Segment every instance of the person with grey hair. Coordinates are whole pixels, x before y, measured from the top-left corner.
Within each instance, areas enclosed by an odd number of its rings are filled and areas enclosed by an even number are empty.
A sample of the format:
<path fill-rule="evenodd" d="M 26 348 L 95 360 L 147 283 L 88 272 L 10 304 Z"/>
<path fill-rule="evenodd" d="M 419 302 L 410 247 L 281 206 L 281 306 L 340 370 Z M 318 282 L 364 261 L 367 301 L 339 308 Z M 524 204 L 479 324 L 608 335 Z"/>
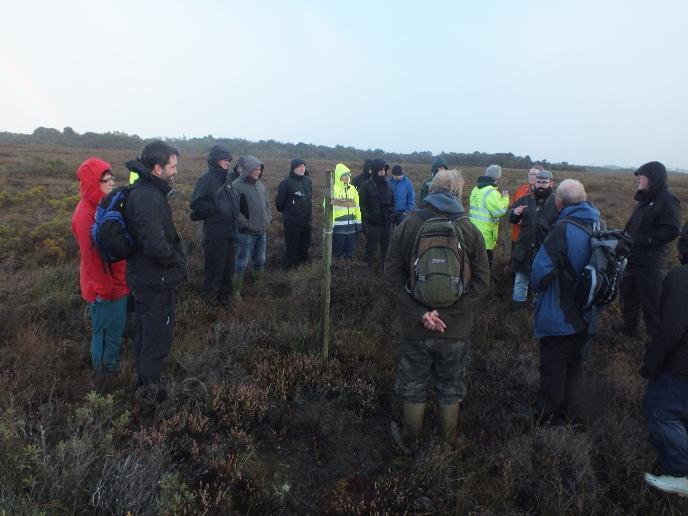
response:
<path fill-rule="evenodd" d="M 480 231 L 484 239 L 490 266 L 494 266 L 494 252 L 498 239 L 499 219 L 505 215 L 508 209 L 510 200 L 508 191 L 504 190 L 500 194 L 496 186 L 503 172 L 499 165 L 490 165 L 485 169 L 485 174 L 477 178 L 477 183 L 470 196 L 470 220 Z"/>
<path fill-rule="evenodd" d="M 600 226 L 600 214 L 596 207 L 587 201 L 585 189 L 579 181 L 567 178 L 559 186 L 554 197 L 560 219 L 549 232 L 533 261 L 531 280 L 532 288 L 538 293 L 534 319 L 534 334 L 540 345 L 540 387 L 537 400 L 538 416 L 545 423 L 559 423 L 574 416 L 579 398 L 582 379 L 582 364 L 587 344 L 595 323 L 595 309 L 581 311 L 574 295 L 575 282 L 590 260 L 591 250 L 590 241 L 592 231 Z"/>
<path fill-rule="evenodd" d="M 446 441 L 451 443 L 457 432 L 459 405 L 466 393 L 464 377 L 471 330 L 475 309 L 488 291 L 490 272 L 483 236 L 466 216 L 460 200 L 463 184 L 460 172 L 453 170 L 440 170 L 434 176 L 420 210 L 412 212 L 395 230 L 392 236 L 384 267 L 384 285 L 396 296 L 401 334 L 397 388 L 403 403 L 402 429 L 393 421 L 391 431 L 394 442 L 406 453 L 412 453 L 421 434 L 426 404 L 427 382 L 432 379 L 437 393 L 441 434 Z M 454 243 L 443 248 L 456 253 L 457 239 L 470 265 L 470 280 L 464 275 L 465 269 L 456 262 L 456 273 L 461 270 L 460 278 L 467 280 L 463 294 L 455 292 L 435 307 L 427 297 L 420 302 L 416 288 L 420 280 L 417 271 L 421 236 L 426 235 L 431 223 L 438 232 L 431 235 L 436 238 L 444 230 L 443 237 Z M 448 254 L 439 255 L 433 254 L 434 262 L 445 264 L 451 260 Z M 444 283 L 433 291 L 449 289 L 448 284 Z M 450 285 L 455 288 L 456 283 L 452 274 Z"/>
<path fill-rule="evenodd" d="M 509 212 L 509 220 L 511 224 L 520 225 L 519 238 L 513 246 L 511 256 L 511 266 L 514 273 L 514 281 L 512 299 L 512 311 L 517 311 L 525 308 L 527 301 L 532 261 L 550 229 L 557 219 L 559 215 L 555 205 L 555 198 L 553 194 L 554 182 L 554 176 L 550 171 L 542 169 L 538 172 L 532 192 L 528 195 L 520 198 L 512 206 Z"/>

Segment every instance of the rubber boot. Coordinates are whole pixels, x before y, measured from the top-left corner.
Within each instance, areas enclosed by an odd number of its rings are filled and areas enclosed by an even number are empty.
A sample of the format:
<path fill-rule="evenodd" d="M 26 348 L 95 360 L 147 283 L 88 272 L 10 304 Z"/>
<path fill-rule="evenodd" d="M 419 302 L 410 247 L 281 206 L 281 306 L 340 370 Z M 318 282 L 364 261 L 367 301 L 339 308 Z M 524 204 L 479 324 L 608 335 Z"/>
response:
<path fill-rule="evenodd" d="M 243 273 L 236 272 L 232 279 L 232 298 L 233 302 L 237 303 L 242 301 L 241 292 L 242 287 L 243 283 Z"/>
<path fill-rule="evenodd" d="M 403 402 L 403 409 L 402 422 L 403 428 L 399 445 L 404 452 L 410 454 L 414 452 L 417 447 L 417 443 L 421 433 L 423 424 L 426 405 L 425 403 L 421 403 Z"/>
<path fill-rule="evenodd" d="M 458 421 L 459 405 L 458 403 L 454 404 L 438 404 L 438 409 L 440 421 L 440 434 L 447 444 L 452 444 L 456 438 Z"/>

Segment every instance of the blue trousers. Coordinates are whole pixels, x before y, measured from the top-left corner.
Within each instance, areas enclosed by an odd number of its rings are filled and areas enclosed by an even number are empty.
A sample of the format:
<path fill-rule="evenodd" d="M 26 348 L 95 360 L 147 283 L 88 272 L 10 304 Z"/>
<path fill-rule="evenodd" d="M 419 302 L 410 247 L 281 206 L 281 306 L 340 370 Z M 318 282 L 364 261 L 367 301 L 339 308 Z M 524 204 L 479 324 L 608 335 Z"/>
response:
<path fill-rule="evenodd" d="M 99 300 L 88 304 L 92 321 L 93 333 L 91 345 L 91 352 L 93 367 L 98 372 L 116 372 L 118 368 L 121 343 L 126 321 L 127 295 L 115 301 Z"/>
<path fill-rule="evenodd" d="M 252 259 L 253 271 L 263 270 L 266 259 L 266 234 L 250 234 L 241 232 L 237 234 L 236 249 L 236 256 L 234 270 L 239 273 L 243 273 L 248 263 L 249 259 Z"/>
<path fill-rule="evenodd" d="M 667 371 L 648 383 L 644 401 L 644 410 L 652 444 L 658 451 L 662 468 L 666 474 L 678 477 L 688 477 L 688 434 L 686 425 L 688 421 L 688 379 L 678 376 Z"/>

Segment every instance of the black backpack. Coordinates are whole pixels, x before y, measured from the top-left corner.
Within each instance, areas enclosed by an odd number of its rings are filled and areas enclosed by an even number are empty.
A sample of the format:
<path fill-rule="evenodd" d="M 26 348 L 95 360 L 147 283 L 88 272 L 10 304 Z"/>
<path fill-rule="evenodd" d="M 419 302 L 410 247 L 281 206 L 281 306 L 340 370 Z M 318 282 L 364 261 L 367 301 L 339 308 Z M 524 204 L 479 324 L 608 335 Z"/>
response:
<path fill-rule="evenodd" d="M 562 219 L 562 222 L 571 224 L 585 231 L 590 237 L 591 252 L 590 259 L 588 263 L 574 281 L 573 288 L 574 300 L 579 308 L 586 310 L 594 306 L 603 306 L 612 302 L 618 294 L 621 280 L 625 270 L 632 243 L 631 237 L 622 230 L 601 229 L 598 222 L 591 228 L 573 219 Z"/>
<path fill-rule="evenodd" d="M 132 238 L 127 230 L 124 215 L 124 205 L 133 186 L 117 187 L 101 201 L 96 209 L 95 221 L 91 229 L 92 240 L 104 262 L 108 264 L 120 261 L 128 257 L 131 253 L 134 247 Z"/>

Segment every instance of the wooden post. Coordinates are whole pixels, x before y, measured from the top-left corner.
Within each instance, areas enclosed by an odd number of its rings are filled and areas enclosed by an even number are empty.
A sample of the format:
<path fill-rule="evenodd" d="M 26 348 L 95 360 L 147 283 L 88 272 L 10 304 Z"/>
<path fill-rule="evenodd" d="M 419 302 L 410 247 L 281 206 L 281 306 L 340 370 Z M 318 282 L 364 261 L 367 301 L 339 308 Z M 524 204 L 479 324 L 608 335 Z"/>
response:
<path fill-rule="evenodd" d="M 328 359 L 329 351 L 330 329 L 330 307 L 332 244 L 333 223 L 332 216 L 333 207 L 331 202 L 333 190 L 333 171 L 329 169 L 326 173 L 326 184 L 324 200 L 323 247 L 323 276 L 321 298 L 321 325 L 322 355 L 324 359 Z"/>

